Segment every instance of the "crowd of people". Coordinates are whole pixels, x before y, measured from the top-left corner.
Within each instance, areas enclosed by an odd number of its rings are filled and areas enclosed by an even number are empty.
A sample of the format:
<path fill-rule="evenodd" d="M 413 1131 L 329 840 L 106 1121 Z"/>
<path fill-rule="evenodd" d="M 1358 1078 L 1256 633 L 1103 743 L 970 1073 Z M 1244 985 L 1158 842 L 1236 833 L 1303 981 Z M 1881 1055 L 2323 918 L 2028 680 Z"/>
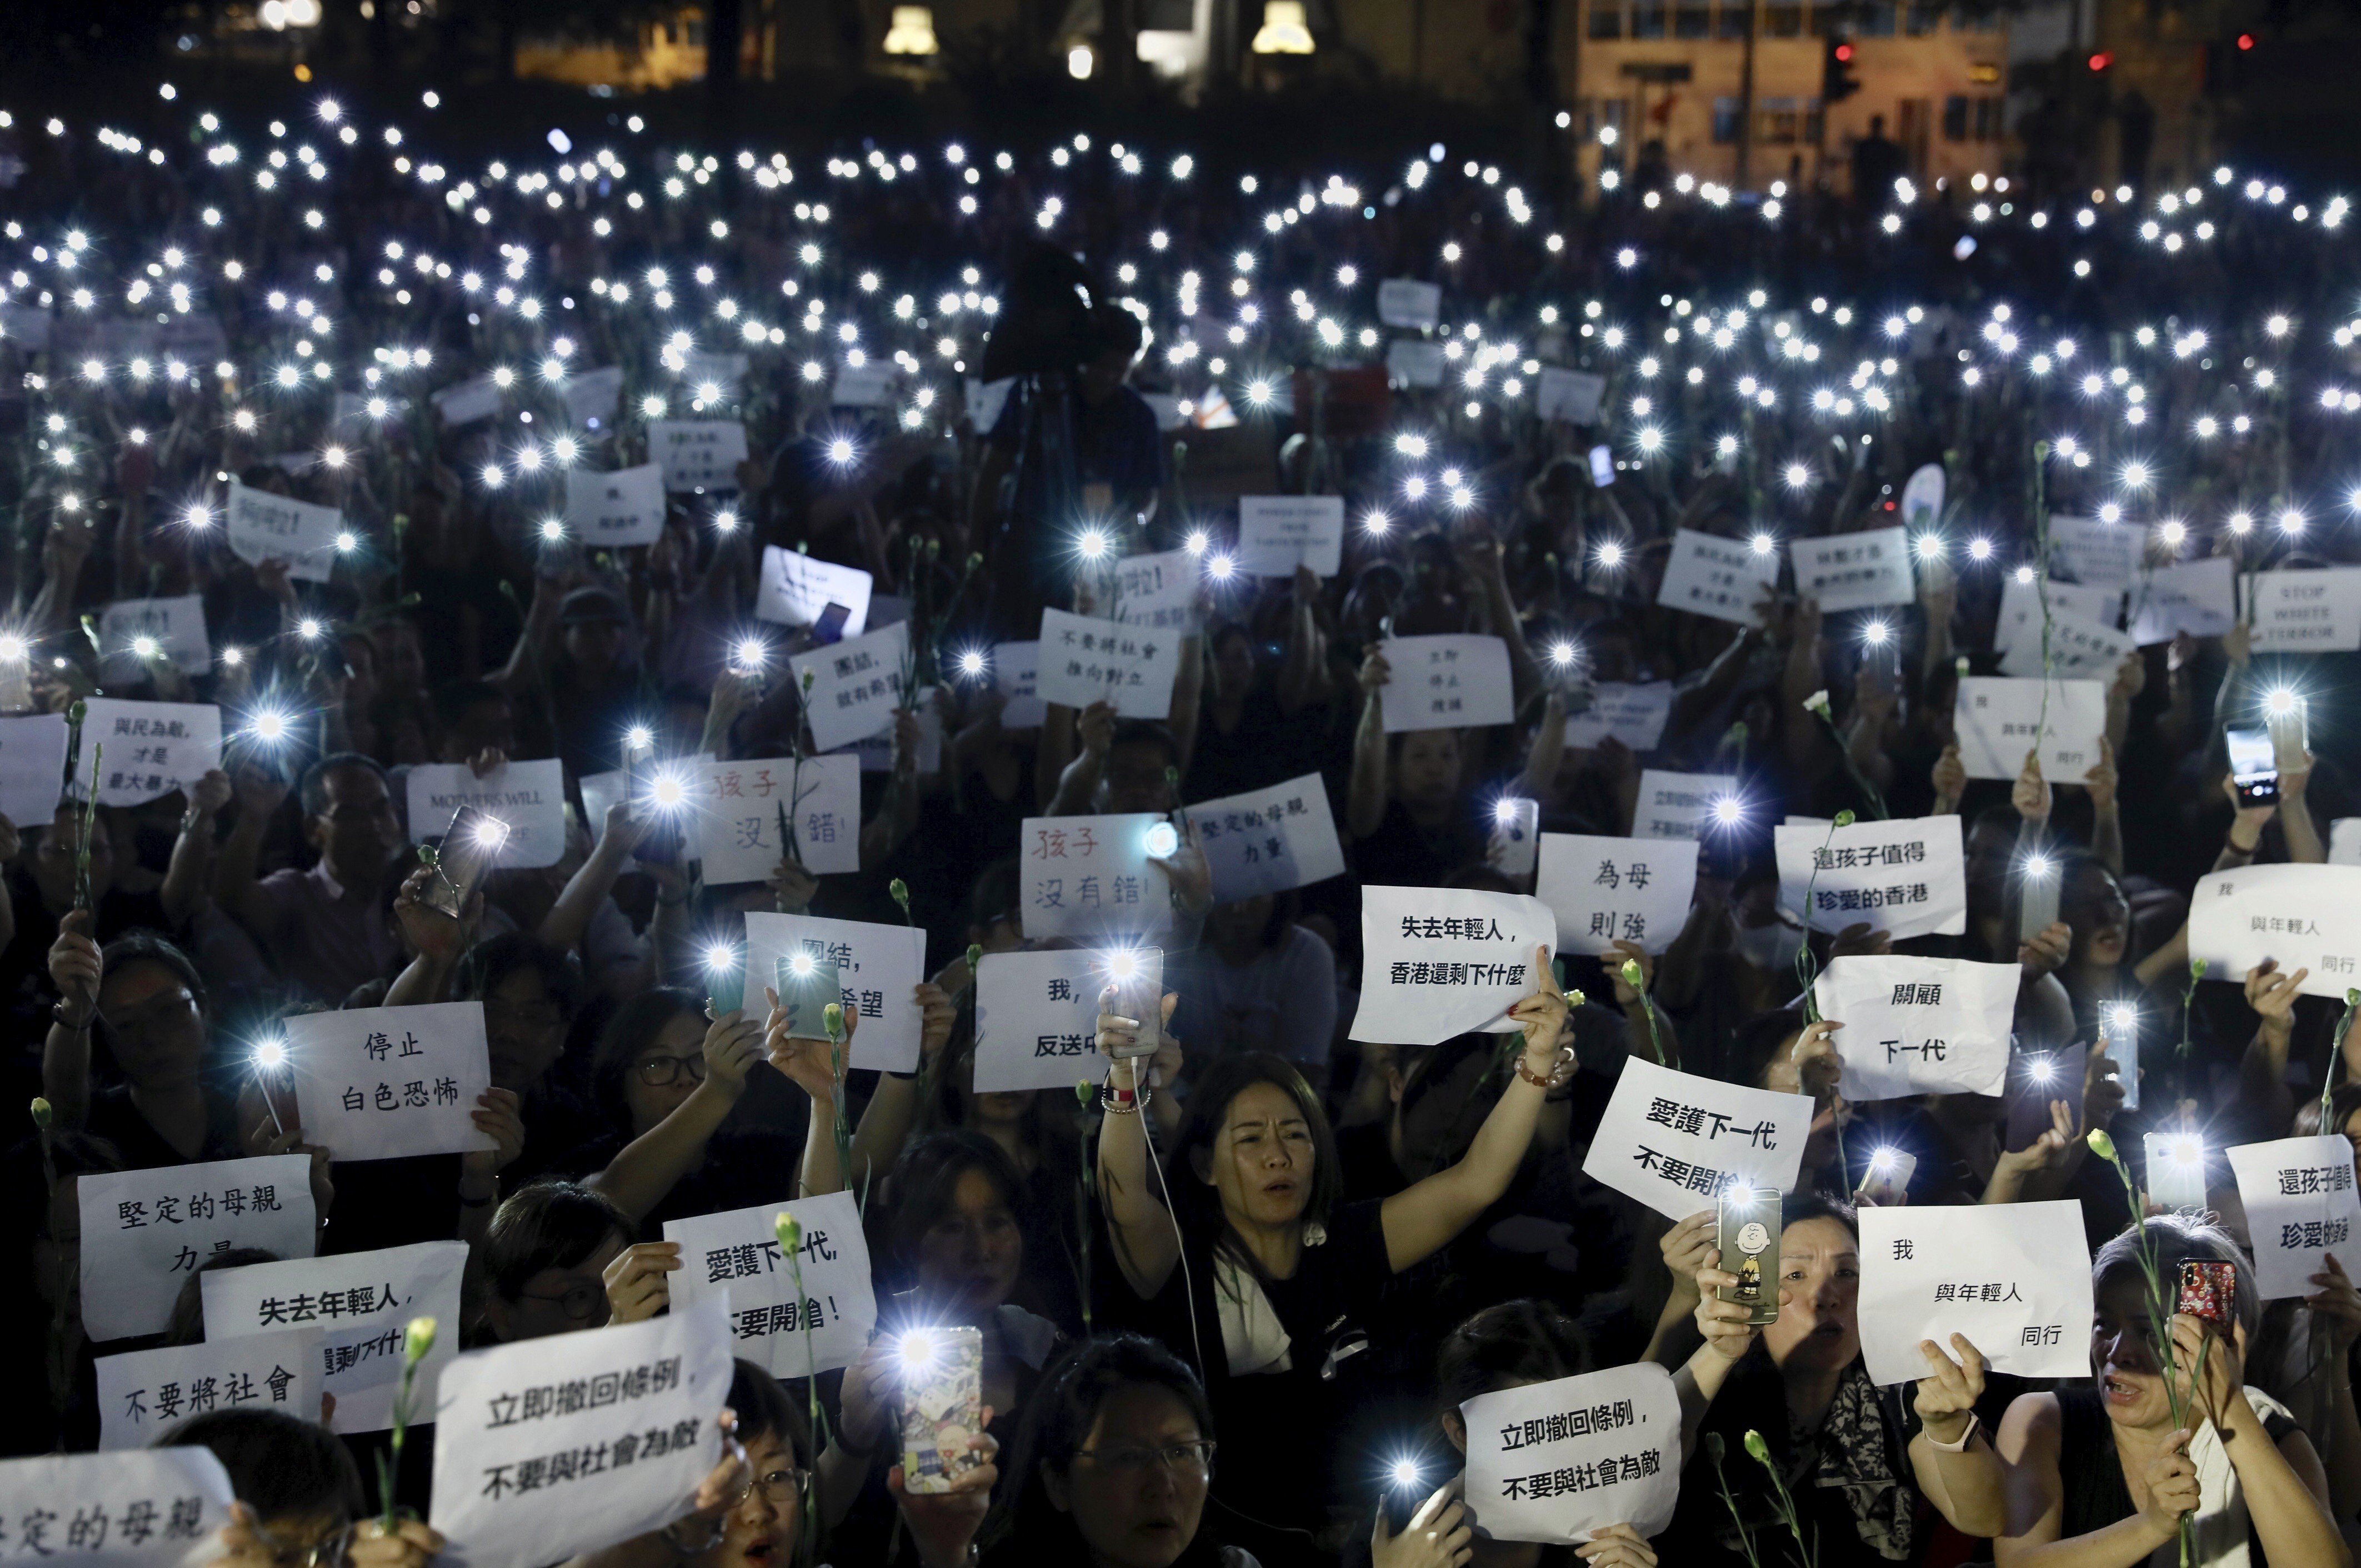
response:
<path fill-rule="evenodd" d="M 202 1274 L 270 1261 L 247 1249 L 206 1259 L 160 1336 L 93 1342 L 77 1185 L 115 1172 L 307 1152 L 323 1255 L 464 1241 L 466 1347 L 590 1333 L 665 1314 L 684 1253 L 668 1223 L 838 1192 L 858 1197 L 880 1305 L 983 1334 L 981 1461 L 946 1493 L 906 1486 L 893 1341 L 808 1381 L 739 1360 L 723 1459 L 669 1523 L 583 1563 L 1536 1565 L 2347 1563 L 2361 1535 L 2360 1292 L 2332 1254 L 2305 1294 L 2263 1301 L 2227 1146 L 2361 1130 L 2361 1045 L 2297 948 L 2238 973 L 2193 962 L 2189 915 L 2202 877 L 2254 862 L 2327 862 L 2357 757 L 2343 713 L 2360 639 L 2295 653 L 2257 626 L 2257 579 L 2348 563 L 2361 358 L 2345 202 L 2226 168 L 2180 190 L 2015 190 L 2000 173 L 1928 190 L 1732 192 L 1653 161 L 1591 190 L 1435 148 L 1366 169 L 1229 168 L 1089 133 L 1041 147 L 655 148 L 626 109 L 530 160 L 471 151 L 458 103 L 369 113 L 328 94 L 211 106 L 170 89 L 136 115 L 0 125 L 22 167 L 0 244 L 0 500 L 16 523 L 0 707 L 61 715 L 100 697 L 214 706 L 225 744 L 189 776 L 57 792 L 53 812 L 0 826 L 0 1004 L 16 1021 L 9 1223 L 37 1289 L 11 1299 L 34 1372 L 5 1440 L 21 1455 L 94 1449 L 101 1358 L 203 1338 Z M 1519 832 L 1634 836 L 1645 770 L 1722 778 L 1682 925 L 1546 952 L 1495 1028 L 1404 1044 L 1360 1039 L 1367 888 L 1532 893 Z M 1963 1334 L 1927 1343 L 1916 1382 L 1873 1382 L 1862 1357 L 1862 1210 L 2077 1201 L 2093 1257 L 2088 1377 L 2011 1376 Z M 862 772 L 857 871 L 816 872 L 791 832 L 764 881 L 710 881 L 648 790 L 670 764 L 817 753 L 794 658 L 842 635 L 841 603 L 778 613 L 768 552 L 866 574 L 869 629 L 906 623 L 910 645 Z M 977 1085 L 977 971 L 1001 955 L 1049 949 L 1019 859 L 1030 818 L 1159 816 L 1160 999 L 1102 998 L 1082 1093 Z M 1681 1402 L 1670 1524 L 1598 1520 L 1578 1542 L 1501 1540 L 1461 1494 L 1468 1400 L 1638 1363 L 1664 1368 Z M 1770 1234 L 1775 1310 L 1751 1311 L 1711 1195 L 1663 1214 L 1584 1170 L 1627 1063 L 1811 1100 L 1811 1137 Z M 469 1154 L 334 1159 L 257 1057 L 293 1016 L 449 1002 L 479 1003 L 490 1069 Z M 436 1557 L 428 1424 L 393 1475 L 401 1520 L 363 1479 L 387 1442 L 280 1411 L 219 1409 L 162 1435 L 219 1454 L 240 1498 L 219 1563 L 420 1565 Z M 1816 1008 L 1810 978 L 1840 959 L 1894 953 L 2015 966 L 2015 1058 L 2087 1048 L 2026 1131 L 1996 1092 L 1847 1098 L 1844 1022 Z M 918 1023 L 912 1071 L 848 1070 L 840 1041 L 719 992 L 708 970 L 763 911 L 923 928 L 928 981 L 879 1005 Z M 1782 822 L 1957 817 L 1966 850 L 1958 936 L 1808 918 L 1773 848 Z M 1971 776 L 1953 717 L 1962 678 L 2067 671 L 2052 588 L 2106 599 L 2103 746 L 2080 776 Z M 1000 676 L 1051 610 L 1118 618 L 1121 564 L 1149 556 L 1189 577 L 1169 710 L 1060 705 Z M 446 903 L 404 779 L 455 763 L 481 778 L 542 758 L 563 764 L 566 850 Z M 1905 527 L 1916 565 L 1911 602 L 1829 610 L 1777 568 L 1717 616 L 1664 601 L 1685 534 L 1752 548 Z M 1344 873 L 1236 895 L 1184 807 L 1317 776 Z M 569 522 L 566 473 L 655 463 L 661 424 L 737 423 L 748 455 L 665 497 L 653 543 L 602 547 Z M 1503 641 L 1508 722 L 1408 729 L 1388 723 L 1396 639 L 1446 633 Z M 1270 576 L 1240 565 L 1240 495 L 1341 496 L 1339 558 Z M 2144 633 L 2137 592 L 2162 567 L 2224 557 L 2238 597 L 2226 624 Z M 294 561 L 234 541 L 240 492 L 337 509 L 334 548 Z M 2213 1153 L 2202 1203 L 2147 1203 L 2141 1133 L 2200 1137 Z M 2163 1310 L 2143 1261 L 2234 1267 L 2224 1316 Z M 1584 725 L 1604 700 L 1667 684 L 1667 708 L 1644 747 Z M 2276 799 L 2233 781 L 2223 730 L 2275 721 Z M 2136 584 L 2053 545 L 2053 516 L 2121 531 Z M 1905 487 L 1931 464 L 1944 499 L 1906 512 Z"/>

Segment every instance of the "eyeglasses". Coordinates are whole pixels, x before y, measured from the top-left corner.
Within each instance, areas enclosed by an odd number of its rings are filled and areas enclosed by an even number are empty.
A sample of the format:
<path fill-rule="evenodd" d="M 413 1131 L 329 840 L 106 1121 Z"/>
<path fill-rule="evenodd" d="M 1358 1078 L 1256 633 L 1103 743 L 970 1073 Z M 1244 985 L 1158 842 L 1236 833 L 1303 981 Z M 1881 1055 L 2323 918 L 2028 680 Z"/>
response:
<path fill-rule="evenodd" d="M 681 1057 L 661 1056 L 645 1058 L 634 1064 L 634 1069 L 642 1084 L 652 1087 L 662 1087 L 675 1084 L 684 1073 L 690 1081 L 701 1083 L 706 1078 L 706 1065 L 701 1055 Z"/>
<path fill-rule="evenodd" d="M 736 1503 L 741 1504 L 759 1490 L 765 1501 L 776 1508 L 784 1510 L 800 1500 L 807 1472 L 798 1467 L 787 1466 L 771 1470 L 751 1479 L 737 1496 Z"/>
<path fill-rule="evenodd" d="M 101 1021 L 116 1036 L 143 1035 L 157 1025 L 173 1024 L 194 1016 L 198 1011 L 195 996 L 185 986 L 173 993 L 139 1008 L 100 1014 Z"/>
<path fill-rule="evenodd" d="M 569 1286 L 557 1295 L 547 1295 L 529 1291 L 522 1292 L 522 1299 L 558 1306 L 569 1321 L 589 1321 L 605 1300 L 604 1286 L 585 1281 Z"/>
<path fill-rule="evenodd" d="M 1213 1440 L 1201 1440 L 1157 1448 L 1129 1447 L 1102 1450 L 1078 1449 L 1074 1457 L 1090 1459 L 1104 1468 L 1126 1475 L 1143 1475 L 1152 1468 L 1162 1467 L 1178 1475 L 1202 1478 L 1209 1475 L 1215 1447 Z"/>
<path fill-rule="evenodd" d="M 256 1532 L 268 1552 L 274 1568 L 341 1568 L 346 1561 L 348 1550 L 356 1527 L 348 1522 L 318 1542 L 308 1545 L 287 1544 L 267 1530 L 258 1529 Z"/>

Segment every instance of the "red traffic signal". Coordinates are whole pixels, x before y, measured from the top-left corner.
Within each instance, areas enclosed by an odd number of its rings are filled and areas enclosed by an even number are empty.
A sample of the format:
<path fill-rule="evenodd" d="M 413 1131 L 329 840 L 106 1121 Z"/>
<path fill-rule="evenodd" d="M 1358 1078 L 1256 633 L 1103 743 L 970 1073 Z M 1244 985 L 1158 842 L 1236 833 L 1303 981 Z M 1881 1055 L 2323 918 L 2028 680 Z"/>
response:
<path fill-rule="evenodd" d="M 2255 46 L 2255 37 L 2250 33 L 2241 32 L 2236 38 L 2236 46 L 2241 51 L 2251 50 Z"/>
<path fill-rule="evenodd" d="M 2091 55 L 2088 61 L 2089 69 L 2094 72 L 2101 72 L 2105 71 L 2112 65 L 2114 57 L 2111 51 L 2100 51 Z"/>
<path fill-rule="evenodd" d="M 1854 57 L 1854 48 L 1850 42 L 1841 42 L 1835 47 L 1834 53 L 1837 60 L 1841 62 L 1850 62 Z"/>

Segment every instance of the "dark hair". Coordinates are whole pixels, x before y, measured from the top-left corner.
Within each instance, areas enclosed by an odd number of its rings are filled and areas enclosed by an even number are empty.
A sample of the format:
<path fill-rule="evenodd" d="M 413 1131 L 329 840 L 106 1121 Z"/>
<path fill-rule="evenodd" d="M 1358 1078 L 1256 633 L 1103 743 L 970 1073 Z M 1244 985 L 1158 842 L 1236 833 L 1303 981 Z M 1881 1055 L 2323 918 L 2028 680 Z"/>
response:
<path fill-rule="evenodd" d="M 327 782 L 330 775 L 338 771 L 359 770 L 372 772 L 391 791 L 389 776 L 384 767 L 373 758 L 359 752 L 348 751 L 328 754 L 312 762 L 302 774 L 298 792 L 306 817 L 322 815 L 328 808 Z"/>
<path fill-rule="evenodd" d="M 2350 1082 L 2337 1086 L 2332 1092 L 2327 1126 L 2321 1125 L 2319 1100 L 2308 1097 L 2299 1106 L 2294 1116 L 2291 1135 L 2303 1136 L 2341 1134 L 2356 1111 L 2361 1111 L 2361 1082 Z"/>
<path fill-rule="evenodd" d="M 1026 1409 L 1004 1475 L 1019 1478 L 1019 1487 L 985 1528 L 986 1563 L 996 1568 L 1066 1568 L 1091 1561 L 1071 1515 L 1058 1508 L 1049 1497 L 1043 1474 L 1067 1475 L 1109 1397 L 1126 1387 L 1146 1387 L 1166 1389 L 1188 1409 L 1203 1439 L 1214 1438 L 1212 1409 L 1198 1377 L 1164 1344 L 1127 1332 L 1086 1340 L 1051 1367 Z M 1201 1526 L 1198 1537 L 1184 1547 L 1173 1568 L 1218 1564 L 1219 1552 Z"/>
<path fill-rule="evenodd" d="M 1170 727 L 1159 719 L 1129 719 L 1118 723 L 1112 733 L 1109 743 L 1109 755 L 1119 747 L 1144 744 L 1158 746 L 1164 752 L 1166 767 L 1180 767 L 1181 760 L 1178 740 Z"/>
<path fill-rule="evenodd" d="M 1590 1346 L 1579 1327 L 1554 1305 L 1527 1298 L 1496 1304 L 1468 1318 L 1446 1336 L 1438 1351 L 1435 1402 L 1438 1412 L 1448 1411 L 1507 1381 L 1543 1382 L 1578 1375 L 1591 1368 Z"/>
<path fill-rule="evenodd" d="M 556 948 L 530 932 L 516 930 L 502 933 L 474 944 L 462 954 L 456 968 L 456 994 L 466 1000 L 483 1001 L 512 974 L 528 969 L 539 971 L 553 1000 L 556 1002 L 570 1024 L 579 1005 L 582 980 L 579 960 L 572 950 Z"/>
<path fill-rule="evenodd" d="M 1856 1208 L 1849 1201 L 1817 1191 L 1801 1190 L 1782 1195 L 1781 1203 L 1782 1230 L 1798 1223 L 1822 1219 L 1832 1220 L 1841 1224 L 1858 1239 L 1859 1230 Z"/>
<path fill-rule="evenodd" d="M 815 1466 L 812 1432 L 805 1405 L 793 1398 L 767 1369 L 742 1357 L 733 1359 L 733 1376 L 726 1403 L 738 1419 L 735 1435 L 741 1444 L 763 1435 L 777 1436 L 789 1450 L 798 1467 L 808 1471 Z"/>
<path fill-rule="evenodd" d="M 2235 1237 L 2218 1225 L 2180 1213 L 2168 1212 L 2147 1217 L 2143 1227 L 2130 1225 L 2102 1245 L 2092 1262 L 2093 1293 L 2106 1290 L 2126 1277 L 2139 1277 L 2145 1285 L 2141 1247 L 2143 1234 L 2153 1242 L 2162 1277 L 2169 1282 L 2177 1280 L 2180 1264 L 2189 1261 L 2229 1263 L 2235 1266 L 2235 1310 L 2236 1321 L 2252 1341 L 2260 1330 L 2261 1310 L 2254 1268 Z"/>
<path fill-rule="evenodd" d="M 450 682 L 435 688 L 433 694 L 433 707 L 439 721 L 445 729 L 457 727 L 473 708 L 490 702 L 510 703 L 509 696 L 499 687 L 480 680 Z"/>
<path fill-rule="evenodd" d="M 884 1188 L 885 1204 L 871 1211 L 876 1216 L 873 1253 L 876 1272 L 895 1289 L 906 1289 L 915 1281 L 917 1251 L 923 1234 L 950 1206 L 960 1180 L 972 1170 L 983 1174 L 1013 1213 L 1018 1211 L 1024 1179 L 1011 1157 L 988 1136 L 964 1128 L 929 1133 L 909 1144 L 895 1165 Z"/>
<path fill-rule="evenodd" d="M 1800 1033 L 1807 1025 L 1800 1007 L 1788 1007 L 1760 1014 L 1741 1025 L 1731 1035 L 1725 1076 L 1729 1081 L 1749 1088 L 1761 1088 L 1763 1076 L 1789 1038 Z"/>
<path fill-rule="evenodd" d="M 975 878 L 969 899 L 968 918 L 971 927 L 989 935 L 994 924 L 1014 918 L 1021 919 L 1020 863 L 1015 856 L 988 864 Z"/>
<path fill-rule="evenodd" d="M 1176 1218 L 1258 1278 L 1261 1266 L 1227 1223 L 1216 1190 L 1198 1176 L 1194 1160 L 1202 1151 L 1209 1159 L 1231 1103 L 1244 1091 L 1260 1082 L 1273 1085 L 1290 1096 L 1310 1129 L 1314 1153 L 1314 1169 L 1303 1223 L 1324 1223 L 1343 1193 L 1334 1135 L 1321 1102 L 1295 1066 L 1275 1053 L 1253 1052 L 1220 1057 L 1206 1069 L 1185 1102 L 1183 1120 L 1166 1164 L 1166 1179 Z"/>
<path fill-rule="evenodd" d="M 675 1018 L 685 1014 L 702 1018 L 706 1000 L 686 987 L 655 987 L 624 1003 L 608 1021 L 593 1050 L 590 1084 L 598 1109 L 616 1128 L 629 1134 L 631 1116 L 625 1092 L 625 1079 L 633 1058 L 648 1047 Z"/>
<path fill-rule="evenodd" d="M 368 1512 L 360 1470 L 343 1441 L 324 1428 L 280 1410 L 246 1408 L 213 1410 L 181 1421 L 159 1435 L 154 1447 L 203 1447 L 214 1453 L 227 1472 L 236 1497 L 252 1508 L 261 1521 L 332 1514 L 349 1523 Z"/>
<path fill-rule="evenodd" d="M 203 1300 L 203 1277 L 206 1273 L 281 1261 L 280 1255 L 263 1247 L 245 1246 L 210 1254 L 181 1285 L 173 1300 L 163 1343 L 170 1346 L 184 1346 L 204 1343 L 206 1336 Z"/>
<path fill-rule="evenodd" d="M 511 1302 L 520 1299 L 527 1283 L 544 1269 L 575 1267 L 598 1251 L 611 1237 L 620 1234 L 628 1243 L 636 1232 L 633 1223 L 613 1201 L 597 1190 L 566 1180 L 544 1179 L 523 1188 L 500 1203 L 490 1223 L 485 1251 L 485 1277 L 493 1295 Z"/>
<path fill-rule="evenodd" d="M 102 950 L 102 979 L 116 975 L 123 969 L 137 962 L 152 962 L 168 970 L 190 991 L 201 1013 L 208 1009 L 208 993 L 197 968 L 186 953 L 162 934 L 148 928 L 132 928 L 106 944 Z"/>

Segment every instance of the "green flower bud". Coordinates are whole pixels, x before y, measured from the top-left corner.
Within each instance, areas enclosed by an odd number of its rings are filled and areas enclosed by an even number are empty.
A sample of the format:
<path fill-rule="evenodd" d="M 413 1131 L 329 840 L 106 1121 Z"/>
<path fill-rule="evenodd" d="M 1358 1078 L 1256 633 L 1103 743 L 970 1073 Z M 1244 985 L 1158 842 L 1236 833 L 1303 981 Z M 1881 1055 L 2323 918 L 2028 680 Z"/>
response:
<path fill-rule="evenodd" d="M 1730 741 L 1743 743 L 1750 738 L 1751 732 L 1749 727 L 1743 720 L 1732 722 L 1725 735 Z"/>
<path fill-rule="evenodd" d="M 1759 1462 L 1769 1464 L 1770 1457 L 1767 1444 L 1760 1431 L 1751 1429 L 1744 1433 L 1743 1442 L 1747 1453 Z"/>
<path fill-rule="evenodd" d="M 1725 1441 L 1719 1432 L 1708 1431 L 1704 1436 L 1704 1444 L 1709 1459 L 1717 1466 L 1722 1463 L 1726 1450 Z"/>
<path fill-rule="evenodd" d="M 2202 980 L 2208 969 L 2208 960 L 2202 958 L 2198 958 L 2191 960 L 2190 970 L 2192 980 Z"/>
<path fill-rule="evenodd" d="M 1075 1090 L 1078 1104 L 1082 1107 L 1087 1109 L 1095 1093 L 1095 1086 L 1086 1080 L 1076 1081 Z"/>
<path fill-rule="evenodd" d="M 1839 810 L 1834 818 L 1834 826 L 1840 828 L 1852 827 L 1857 819 L 1856 812 L 1849 808 Z"/>
<path fill-rule="evenodd" d="M 2347 1008 L 2361 1008 L 2361 989 L 2348 988 L 2345 998 Z"/>
<path fill-rule="evenodd" d="M 1578 1009 L 1587 1004 L 1588 1000 L 1586 993 L 1579 990 L 1570 990 L 1565 992 L 1567 1002 L 1570 1009 Z"/>
<path fill-rule="evenodd" d="M 831 1042 L 841 1040 L 844 1030 L 844 1014 L 840 1003 L 829 1003 L 823 1009 L 823 1023 Z"/>
<path fill-rule="evenodd" d="M 418 860 L 423 865 L 432 866 L 437 863 L 436 847 L 433 844 L 422 843 L 416 847 Z"/>
<path fill-rule="evenodd" d="M 1643 971 L 1636 959 L 1628 959 L 1620 966 L 1620 972 L 1624 982 L 1636 990 L 1643 986 Z"/>
<path fill-rule="evenodd" d="M 2093 1128 L 2087 1134 L 2086 1142 L 2091 1151 L 2103 1158 L 2113 1162 L 2117 1160 L 2117 1152 L 2110 1135 L 2104 1129 Z"/>
<path fill-rule="evenodd" d="M 980 963 L 984 951 L 980 945 L 972 944 L 967 950 L 967 965 L 970 971 L 971 983 L 980 968 Z"/>
<path fill-rule="evenodd" d="M 908 886 L 903 879 L 897 877 L 889 881 L 889 894 L 907 916 L 910 907 L 910 894 Z"/>
<path fill-rule="evenodd" d="M 53 1126 L 54 1115 L 50 1102 L 44 1097 L 37 1096 L 31 1100 L 30 1106 L 31 1117 L 37 1128 L 45 1132 Z"/>
<path fill-rule="evenodd" d="M 86 703 L 78 697 L 68 708 L 68 717 L 73 727 L 80 728 L 86 720 Z"/>
<path fill-rule="evenodd" d="M 801 1232 L 799 1223 L 792 1213 L 781 1212 L 774 1218 L 774 1234 L 784 1255 L 794 1255 L 800 1251 Z"/>
<path fill-rule="evenodd" d="M 405 1363 L 414 1366 L 430 1353 L 437 1335 L 437 1320 L 432 1316 L 423 1315 L 410 1320 L 405 1328 L 403 1343 Z"/>

